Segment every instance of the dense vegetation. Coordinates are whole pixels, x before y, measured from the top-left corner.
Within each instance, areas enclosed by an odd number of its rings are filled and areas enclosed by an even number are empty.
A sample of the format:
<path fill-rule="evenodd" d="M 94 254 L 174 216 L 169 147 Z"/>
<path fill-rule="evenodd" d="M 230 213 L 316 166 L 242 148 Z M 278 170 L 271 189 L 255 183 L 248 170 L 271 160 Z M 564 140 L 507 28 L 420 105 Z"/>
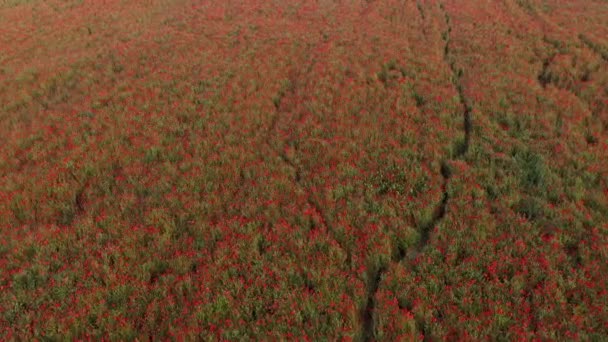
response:
<path fill-rule="evenodd" d="M 150 1 L 10 0 L 0 2 L 0 340 L 61 339 L 233 339 L 478 340 L 482 339 L 603 340 L 608 336 L 608 24 L 608 7 L 603 0 L 511 0 L 489 1 L 323 0 L 277 1 L 154 0 Z"/>

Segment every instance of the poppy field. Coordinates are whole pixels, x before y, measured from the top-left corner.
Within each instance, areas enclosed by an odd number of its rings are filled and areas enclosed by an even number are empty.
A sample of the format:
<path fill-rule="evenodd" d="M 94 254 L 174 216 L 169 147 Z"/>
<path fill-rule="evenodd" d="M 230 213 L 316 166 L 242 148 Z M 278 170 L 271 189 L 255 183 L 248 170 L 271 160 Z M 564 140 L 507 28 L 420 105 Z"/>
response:
<path fill-rule="evenodd" d="M 353 340 L 357 341 L 428 340 L 607 340 L 608 331 L 608 6 L 604 0 L 286 0 L 45 0 L 0 0 L 0 340 L 180 340 Z"/>

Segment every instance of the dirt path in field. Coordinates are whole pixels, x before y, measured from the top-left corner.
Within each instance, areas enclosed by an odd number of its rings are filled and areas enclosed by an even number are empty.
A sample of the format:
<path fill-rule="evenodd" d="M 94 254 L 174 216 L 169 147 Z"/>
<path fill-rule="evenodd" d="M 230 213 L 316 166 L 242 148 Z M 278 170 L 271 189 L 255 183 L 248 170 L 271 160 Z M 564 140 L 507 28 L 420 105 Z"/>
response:
<path fill-rule="evenodd" d="M 440 4 L 441 11 L 444 15 L 444 19 L 447 27 L 442 36 L 444 41 L 443 57 L 452 74 L 453 85 L 456 89 L 463 109 L 462 113 L 464 142 L 452 157 L 451 160 L 462 160 L 469 150 L 471 144 L 472 128 L 472 106 L 465 95 L 461 81 L 463 70 L 457 68 L 454 58 L 450 50 L 450 35 L 452 30 L 451 21 L 449 15 L 442 4 Z M 414 248 L 407 251 L 399 249 L 393 254 L 397 256 L 393 262 L 398 263 L 405 261 L 412 261 L 422 252 L 429 243 L 434 228 L 443 220 L 447 213 L 448 209 L 449 198 L 448 188 L 451 177 L 451 173 L 447 158 L 442 161 L 440 170 L 443 180 L 441 187 L 443 194 L 441 199 L 434 209 L 432 220 L 418 228 L 420 235 L 420 239 Z M 371 279 L 373 280 L 368 286 L 366 306 L 362 314 L 362 330 L 361 334 L 363 341 L 374 341 L 375 329 L 374 313 L 376 306 L 375 298 L 383 275 L 387 270 L 387 267 L 381 267 L 373 272 Z M 420 14 L 424 19 L 425 14 L 424 10 L 418 1 L 418 6 Z M 418 328 L 421 329 L 420 324 L 417 323 Z"/>

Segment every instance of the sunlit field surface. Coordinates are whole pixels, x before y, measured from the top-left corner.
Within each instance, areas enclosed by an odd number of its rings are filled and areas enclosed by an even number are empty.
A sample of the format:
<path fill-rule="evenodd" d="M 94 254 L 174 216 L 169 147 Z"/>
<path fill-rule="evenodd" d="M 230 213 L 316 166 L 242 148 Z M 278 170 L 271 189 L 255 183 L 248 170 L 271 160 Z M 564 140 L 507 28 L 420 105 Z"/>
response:
<path fill-rule="evenodd" d="M 606 340 L 608 336 L 608 3 L 604 0 L 407 1 L 403 0 L 127 0 L 0 0 L 0 340 L 408 340 Z"/>

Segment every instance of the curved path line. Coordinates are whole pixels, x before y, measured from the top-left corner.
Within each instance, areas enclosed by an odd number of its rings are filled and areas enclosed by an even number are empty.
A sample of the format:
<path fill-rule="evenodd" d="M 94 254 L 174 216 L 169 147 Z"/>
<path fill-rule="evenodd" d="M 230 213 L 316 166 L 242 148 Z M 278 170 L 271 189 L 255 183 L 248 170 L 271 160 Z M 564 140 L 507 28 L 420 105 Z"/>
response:
<path fill-rule="evenodd" d="M 450 159 L 455 160 L 462 160 L 469 150 L 471 142 L 472 130 L 472 107 L 466 97 L 460 80 L 462 73 L 457 69 L 453 58 L 450 51 L 450 34 L 452 30 L 451 20 L 442 3 L 440 7 L 444 15 L 447 30 L 443 33 L 444 47 L 444 61 L 449 67 L 452 74 L 452 82 L 458 93 L 462 108 L 464 143 Z M 420 239 L 414 248 L 408 251 L 399 250 L 392 254 L 399 256 L 396 261 L 397 264 L 407 259 L 409 261 L 414 260 L 424 249 L 428 244 L 430 240 L 432 231 L 444 218 L 447 213 L 449 198 L 448 187 L 451 176 L 451 172 L 448 164 L 446 160 L 441 162 L 440 173 L 443 179 L 442 188 L 443 194 L 442 198 L 435 208 L 431 221 L 417 228 L 420 233 Z M 361 319 L 362 323 L 362 330 L 360 335 L 363 341 L 373 341 L 375 333 L 374 311 L 376 306 L 375 297 L 379 287 L 383 274 L 387 271 L 387 267 L 383 266 L 373 271 L 370 278 L 372 282 L 368 286 L 366 306 L 363 311 Z"/>

